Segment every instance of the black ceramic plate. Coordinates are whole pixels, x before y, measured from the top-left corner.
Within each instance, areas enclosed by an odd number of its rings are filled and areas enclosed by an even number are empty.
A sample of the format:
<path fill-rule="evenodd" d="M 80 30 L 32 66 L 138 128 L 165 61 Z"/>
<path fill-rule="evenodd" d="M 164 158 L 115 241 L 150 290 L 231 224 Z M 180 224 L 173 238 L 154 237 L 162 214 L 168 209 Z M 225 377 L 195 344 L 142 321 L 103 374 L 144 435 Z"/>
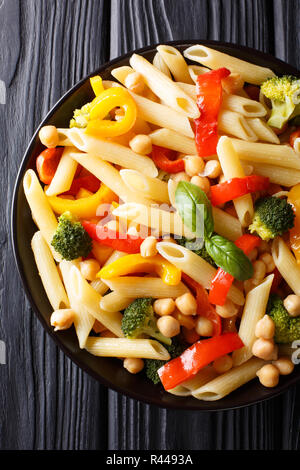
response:
<path fill-rule="evenodd" d="M 300 367 L 296 369 L 292 375 L 280 378 L 280 385 L 273 389 L 264 388 L 255 380 L 239 389 L 221 400 L 214 402 L 199 401 L 191 397 L 177 397 L 165 392 L 160 385 L 155 386 L 142 374 L 132 375 L 123 369 L 122 364 L 119 360 L 106 358 L 99 358 L 79 349 L 77 337 L 73 328 L 66 331 L 55 333 L 49 323 L 50 315 L 52 311 L 39 277 L 30 245 L 32 236 L 37 229 L 32 220 L 30 212 L 23 190 L 22 180 L 25 172 L 28 168 L 34 168 L 35 160 L 42 148 L 38 138 L 38 132 L 41 127 L 47 124 L 53 124 L 59 127 L 68 127 L 68 123 L 75 108 L 79 108 L 93 97 L 88 78 L 95 74 L 100 74 L 103 79 L 112 79 L 110 71 L 117 66 L 128 65 L 130 53 L 114 60 L 106 64 L 78 83 L 59 100 L 40 125 L 32 139 L 26 151 L 18 174 L 14 192 L 11 221 L 13 248 L 18 269 L 27 295 L 33 309 L 43 326 L 65 353 L 79 366 L 103 384 L 117 391 L 136 399 L 163 407 L 212 411 L 236 408 L 249 405 L 275 396 L 281 393 L 300 379 Z M 211 41 L 200 41 L 203 44 L 234 56 L 259 65 L 271 68 L 276 74 L 293 74 L 299 76 L 299 72 L 289 65 L 273 57 L 255 50 L 226 43 Z M 156 51 L 155 45 L 135 51 L 151 61 Z M 185 41 L 169 42 L 181 51 L 199 41 Z"/>

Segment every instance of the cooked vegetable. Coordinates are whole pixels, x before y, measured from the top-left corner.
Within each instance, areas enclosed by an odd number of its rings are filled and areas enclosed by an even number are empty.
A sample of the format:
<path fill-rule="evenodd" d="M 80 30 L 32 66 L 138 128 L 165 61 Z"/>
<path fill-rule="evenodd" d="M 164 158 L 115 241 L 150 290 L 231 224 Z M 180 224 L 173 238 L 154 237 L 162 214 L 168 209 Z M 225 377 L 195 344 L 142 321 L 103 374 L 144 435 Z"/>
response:
<path fill-rule="evenodd" d="M 138 338 L 145 334 L 150 336 L 165 344 L 170 345 L 172 344 L 171 339 L 166 337 L 159 332 L 156 322 L 152 305 L 153 299 L 151 298 L 137 298 L 125 309 L 121 327 L 126 338 Z"/>
<path fill-rule="evenodd" d="M 282 300 L 279 296 L 275 294 L 271 294 L 268 304 L 267 309 L 267 313 L 273 320 L 275 324 L 275 335 L 274 339 L 276 343 L 291 343 L 296 340 L 300 340 L 300 317 L 291 317 L 285 308 Z"/>
<path fill-rule="evenodd" d="M 167 361 L 147 359 L 145 362 L 145 368 L 146 376 L 155 384 L 160 383 L 160 379 L 157 372 Z M 169 353 L 172 359 L 173 359 L 181 355 L 182 353 L 187 347 L 184 343 L 178 341 L 177 338 L 174 338 L 171 345 L 167 345 L 165 346 Z"/>
<path fill-rule="evenodd" d="M 90 113 L 92 106 L 92 102 L 89 102 L 84 105 L 79 109 L 75 109 L 74 114 L 73 112 L 73 117 L 70 121 L 69 127 L 71 128 L 75 127 L 80 128 L 86 128 L 88 123 L 90 119 Z"/>
<path fill-rule="evenodd" d="M 161 170 L 168 173 L 176 173 L 184 171 L 185 166 L 184 165 L 184 160 L 180 159 L 176 160 L 174 159 L 176 155 L 172 150 L 157 146 L 153 145 L 152 150 L 151 156 L 156 166 Z"/>
<path fill-rule="evenodd" d="M 258 175 L 251 175 L 241 178 L 233 178 L 222 183 L 215 185 L 211 186 L 210 190 L 211 194 L 211 204 L 214 206 L 218 206 L 227 202 L 235 199 L 244 195 L 252 193 L 258 191 L 262 191 L 268 188 L 269 184 L 269 178 Z"/>
<path fill-rule="evenodd" d="M 70 212 L 66 212 L 59 217 L 59 221 L 57 229 L 52 239 L 51 244 L 57 252 L 61 254 L 63 258 L 69 261 L 76 259 L 82 256 L 85 257 L 92 251 L 92 240 L 81 224 Z"/>
<path fill-rule="evenodd" d="M 299 115 L 300 113 L 300 107 L 298 106 L 300 102 L 300 79 L 293 76 L 285 75 L 281 77 L 276 76 L 267 80 L 262 84 L 261 89 L 262 93 L 272 101 L 272 111 L 268 123 L 271 126 L 281 129 L 287 121 Z"/>
<path fill-rule="evenodd" d="M 54 148 L 47 148 L 37 157 L 36 162 L 36 167 L 40 180 L 45 184 L 50 184 L 54 176 L 64 149 L 65 148 L 59 147 Z"/>
<path fill-rule="evenodd" d="M 294 226 L 294 221 L 295 215 L 291 205 L 286 200 L 275 197 L 263 197 L 258 200 L 255 205 L 255 209 L 253 221 L 249 227 L 250 233 L 256 232 L 263 240 L 268 241 L 275 238 L 277 236 L 281 235 Z"/>

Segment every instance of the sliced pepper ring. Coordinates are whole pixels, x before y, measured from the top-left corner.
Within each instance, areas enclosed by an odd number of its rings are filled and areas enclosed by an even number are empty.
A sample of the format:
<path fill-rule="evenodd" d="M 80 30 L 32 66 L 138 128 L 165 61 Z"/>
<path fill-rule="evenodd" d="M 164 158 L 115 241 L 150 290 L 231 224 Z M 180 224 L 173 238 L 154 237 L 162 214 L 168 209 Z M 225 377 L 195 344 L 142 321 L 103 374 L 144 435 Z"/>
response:
<path fill-rule="evenodd" d="M 178 285 L 181 279 L 181 272 L 179 269 L 159 255 L 147 258 L 143 258 L 140 254 L 130 254 L 119 259 L 104 267 L 98 272 L 97 277 L 104 279 L 112 279 L 110 278 L 136 273 L 149 273 L 154 272 L 161 277 L 164 283 L 171 285 Z"/>

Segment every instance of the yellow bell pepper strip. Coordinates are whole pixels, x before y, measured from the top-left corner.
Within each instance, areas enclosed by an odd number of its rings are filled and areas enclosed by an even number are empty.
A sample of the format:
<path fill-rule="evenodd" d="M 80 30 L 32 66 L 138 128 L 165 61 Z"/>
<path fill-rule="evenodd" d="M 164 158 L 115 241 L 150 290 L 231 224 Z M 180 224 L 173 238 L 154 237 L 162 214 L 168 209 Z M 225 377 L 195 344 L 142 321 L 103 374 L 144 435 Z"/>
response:
<path fill-rule="evenodd" d="M 46 196 L 52 208 L 55 213 L 60 215 L 69 210 L 71 213 L 79 218 L 85 218 L 85 219 L 93 217 L 96 215 L 97 208 L 102 204 L 109 204 L 113 201 L 117 201 L 118 196 L 110 190 L 107 186 L 102 183 L 99 189 L 96 193 L 91 196 L 75 200 L 70 200 L 57 196 Z"/>
<path fill-rule="evenodd" d="M 298 263 L 300 264 L 300 184 L 296 184 L 289 192 L 288 197 L 288 202 L 293 206 L 294 214 L 295 212 L 294 227 L 289 231 L 290 237 L 291 248 L 295 256 Z"/>
<path fill-rule="evenodd" d="M 93 90 L 96 96 L 100 95 L 104 90 L 102 79 L 99 75 L 95 76 L 90 78 L 90 83 Z"/>
<path fill-rule="evenodd" d="M 178 285 L 181 279 L 181 271 L 176 267 L 159 255 L 147 258 L 143 258 L 140 254 L 131 254 L 123 257 L 102 268 L 98 273 L 97 276 L 103 279 L 112 279 L 110 278 L 136 273 L 149 273 L 154 272 L 161 277 L 164 283 L 171 285 Z"/>
<path fill-rule="evenodd" d="M 105 90 L 93 100 L 90 112 L 90 120 L 87 125 L 86 132 L 87 134 L 100 137 L 115 137 L 126 133 L 134 126 L 137 115 L 137 108 L 135 103 L 128 91 L 120 87 L 113 87 Z M 109 112 L 116 107 L 121 107 L 124 111 L 124 116 L 122 120 L 118 121 L 113 121 L 105 119 Z"/>

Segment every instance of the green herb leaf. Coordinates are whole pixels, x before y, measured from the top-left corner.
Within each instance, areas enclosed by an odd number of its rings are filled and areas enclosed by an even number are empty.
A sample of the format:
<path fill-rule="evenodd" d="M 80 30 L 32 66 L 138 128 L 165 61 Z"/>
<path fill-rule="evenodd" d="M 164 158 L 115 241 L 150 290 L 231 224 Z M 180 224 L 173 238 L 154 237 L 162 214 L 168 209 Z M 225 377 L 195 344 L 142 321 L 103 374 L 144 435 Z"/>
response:
<path fill-rule="evenodd" d="M 175 194 L 175 199 L 176 207 L 182 219 L 185 226 L 194 233 L 198 238 L 208 238 L 212 235 L 214 228 L 214 224 L 211 204 L 206 195 L 199 187 L 191 183 L 181 181 L 178 185 Z"/>
<path fill-rule="evenodd" d="M 213 259 L 217 265 L 230 274 L 236 279 L 242 281 L 249 279 L 253 276 L 253 267 L 251 262 L 241 249 L 239 248 L 232 242 L 219 235 L 214 235 L 209 239 L 205 239 L 205 247 L 208 253 Z"/>

